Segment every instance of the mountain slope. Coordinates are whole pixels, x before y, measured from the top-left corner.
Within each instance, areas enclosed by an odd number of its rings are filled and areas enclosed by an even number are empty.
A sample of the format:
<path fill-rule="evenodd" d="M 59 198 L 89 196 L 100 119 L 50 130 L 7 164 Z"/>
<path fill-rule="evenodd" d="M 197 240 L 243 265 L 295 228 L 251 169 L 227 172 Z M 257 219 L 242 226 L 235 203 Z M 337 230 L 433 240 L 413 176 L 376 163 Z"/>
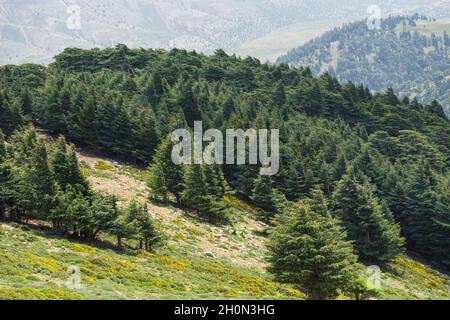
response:
<path fill-rule="evenodd" d="M 332 287 L 326 297 L 334 298 L 341 292 L 347 292 L 358 279 L 363 262 L 385 266 L 408 250 L 420 255 L 428 263 L 449 269 L 449 205 L 448 172 L 450 165 L 450 123 L 439 104 L 426 105 L 400 99 L 390 90 L 375 95 L 362 85 L 342 84 L 328 75 L 313 77 L 309 69 L 259 63 L 258 59 L 230 56 L 221 50 L 210 56 L 178 49 L 169 51 L 134 49 L 122 45 L 115 48 L 87 50 L 67 49 L 48 68 L 36 65 L 8 66 L 0 68 L 0 124 L 7 137 L 7 145 L 0 143 L 1 164 L 0 169 L 0 215 L 6 221 L 22 222 L 42 220 L 54 231 L 75 239 L 111 241 L 114 237 L 119 248 L 125 243 L 132 243 L 135 250 L 145 241 L 147 250 L 155 249 L 146 241 L 160 236 L 150 221 L 158 219 L 167 238 L 160 243 L 176 244 L 187 258 L 192 251 L 198 257 L 214 257 L 259 270 L 273 271 L 272 263 L 265 265 L 264 224 L 256 222 L 256 218 L 271 224 L 276 220 L 282 225 L 286 207 L 299 208 L 295 213 L 308 212 L 309 218 L 322 214 L 320 230 L 331 223 L 342 223 L 352 244 L 345 240 L 345 234 L 336 228 L 350 258 L 337 257 L 355 267 L 345 284 Z M 262 177 L 256 165 L 176 166 L 171 159 L 172 142 L 167 138 L 175 129 L 188 128 L 201 119 L 205 128 L 233 128 L 280 129 L 280 171 L 272 177 Z M 146 178 L 136 167 L 126 167 L 81 153 L 82 171 L 78 166 L 74 149 L 63 137 L 45 143 L 33 128 L 24 128 L 34 124 L 56 135 L 63 134 L 69 141 L 113 157 L 150 167 Z M 317 238 L 317 246 L 335 242 L 336 238 L 325 232 Z M 308 285 L 315 282 L 315 278 L 294 282 L 311 296 Z M 147 203 L 155 219 L 149 219 L 147 207 L 128 202 L 134 198 Z M 167 205 L 169 209 L 162 209 L 147 202 L 147 196 Z M 116 193 L 120 199 L 102 196 L 93 190 Z M 177 210 L 169 208 L 176 203 L 177 207 L 192 210 Z M 294 275 L 305 266 L 293 268 Z M 92 188 L 84 181 L 88 175 Z M 301 230 L 292 236 L 310 231 Z"/>
<path fill-rule="evenodd" d="M 265 238 L 260 235 L 264 227 L 253 219 L 249 212 L 242 216 L 236 226 L 215 227 L 191 217 L 186 213 L 174 208 L 162 207 L 150 203 L 150 213 L 168 234 L 170 241 L 157 250 L 157 254 L 141 253 L 128 254 L 110 249 L 104 244 L 91 245 L 61 238 L 56 234 L 37 228 L 4 223 L 0 224 L 0 236 L 3 240 L 0 244 L 0 299 L 213 299 L 222 298 L 259 299 L 263 298 L 278 299 L 303 299 L 302 293 L 290 287 L 274 283 L 264 270 L 264 256 Z M 400 257 L 390 264 L 387 272 L 382 272 L 379 299 L 449 299 L 450 279 L 427 266 L 406 257 Z M 117 163 L 105 158 L 81 152 L 79 157 L 94 189 L 116 194 L 123 203 L 134 197 L 144 201 L 142 183 L 138 178 L 143 175 L 138 169 Z M 81 289 L 67 287 L 67 267 L 79 267 L 81 272 Z M 104 170 L 95 169 L 100 162 L 104 168 L 116 168 Z"/>
<path fill-rule="evenodd" d="M 372 90 L 381 91 L 390 86 L 401 96 L 416 97 L 421 101 L 429 103 L 435 98 L 450 112 L 450 40 L 448 35 L 450 31 L 450 21 L 430 21 L 417 15 L 409 18 L 395 17 L 389 18 L 382 21 L 380 30 L 369 30 L 365 21 L 356 22 L 328 32 L 321 36 L 279 58 L 277 62 L 300 66 L 310 66 L 314 74 L 328 72 L 342 81 L 350 81 L 367 85 Z"/>
<path fill-rule="evenodd" d="M 105 47 L 121 43 L 134 47 L 172 48 L 179 47 L 199 50 L 209 54 L 218 48 L 228 49 L 239 53 L 266 56 L 263 50 L 273 50 L 270 45 L 264 44 L 260 47 L 250 50 L 246 44 L 279 29 L 295 24 L 321 21 L 327 25 L 338 25 L 346 21 L 367 17 L 366 9 L 371 5 L 379 5 L 384 15 L 393 12 L 429 12 L 435 16 L 449 16 L 449 8 L 445 1 L 434 1 L 431 5 L 429 0 L 401 1 L 369 0 L 360 1 L 346 0 L 305 0 L 301 1 L 283 0 L 252 0 L 248 1 L 224 0 L 212 2 L 207 0 L 124 0 L 120 1 L 102 0 L 87 1 L 63 0 L 20 1 L 16 0 L 1 0 L 0 5 L 0 64 L 32 62 L 39 63 L 48 63 L 54 55 L 67 47 L 78 47 L 82 48 Z M 72 24 L 66 23 L 72 14 L 69 9 L 72 4 L 80 7 L 80 28 L 72 29 Z"/>

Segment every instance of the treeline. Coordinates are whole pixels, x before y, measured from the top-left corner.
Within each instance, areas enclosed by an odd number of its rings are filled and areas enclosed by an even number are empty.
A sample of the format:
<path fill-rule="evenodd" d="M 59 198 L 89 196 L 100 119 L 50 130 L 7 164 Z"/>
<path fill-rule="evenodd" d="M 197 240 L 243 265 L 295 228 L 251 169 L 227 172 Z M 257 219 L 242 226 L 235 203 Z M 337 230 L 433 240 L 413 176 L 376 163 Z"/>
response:
<path fill-rule="evenodd" d="M 320 190 L 332 218 L 340 221 L 360 260 L 383 263 L 401 252 L 406 239 L 406 247 L 443 266 L 450 267 L 450 220 L 449 211 L 450 124 L 437 101 L 425 106 L 416 100 L 400 99 L 391 90 L 373 95 L 367 87 L 351 83 L 341 84 L 327 73 L 315 79 L 308 68 L 291 68 L 285 64 L 269 65 L 252 58 L 243 59 L 228 55 L 220 50 L 211 56 L 175 49 L 169 52 L 161 50 L 133 50 L 121 45 L 114 49 L 88 51 L 69 49 L 60 54 L 48 68 L 31 65 L 1 67 L 0 74 L 2 128 L 8 136 L 14 129 L 31 121 L 53 132 L 64 134 L 70 141 L 149 166 L 148 182 L 152 197 L 190 207 L 213 219 L 227 217 L 230 213 L 223 201 L 223 195 L 232 191 L 258 208 L 261 218 L 272 224 L 296 203 L 308 201 L 315 190 Z M 259 166 L 174 166 L 170 159 L 171 145 L 166 136 L 175 129 L 192 127 L 194 120 L 203 120 L 203 128 L 280 129 L 280 173 L 271 177 L 259 176 Z M 106 56 L 115 58 L 112 64 Z"/>
<path fill-rule="evenodd" d="M 223 223 L 231 220 L 233 212 L 232 208 L 224 202 L 224 196 L 232 192 L 229 187 L 221 168 L 219 165 L 196 165 L 194 164 L 185 166 L 175 165 L 171 159 L 173 144 L 169 138 L 165 138 L 156 150 L 152 164 L 148 167 L 147 184 L 151 191 L 149 196 L 154 199 L 166 202 L 172 197 L 176 204 L 185 206 L 195 210 L 199 213 L 206 214 L 205 218 L 214 223 Z"/>
<path fill-rule="evenodd" d="M 278 62 L 298 66 L 309 66 L 314 74 L 326 72 L 342 81 L 350 81 L 364 84 L 372 90 L 380 91 L 385 90 L 388 86 L 392 86 L 396 93 L 410 97 L 415 96 L 422 101 L 430 102 L 436 99 L 446 108 L 447 114 L 450 114 L 450 83 L 447 77 L 450 71 L 450 38 L 447 32 L 440 34 L 425 35 L 420 32 L 424 25 L 434 23 L 423 16 L 415 15 L 410 17 L 398 16 L 380 20 L 380 29 L 369 30 L 366 21 L 361 21 L 344 25 L 343 27 L 334 29 L 300 47 L 293 49 L 286 55 L 279 58 Z M 337 61 L 333 61 L 333 53 L 331 48 L 333 44 L 337 45 Z"/>
<path fill-rule="evenodd" d="M 122 247 L 122 239 L 133 239 L 139 241 L 139 247 L 151 250 L 152 246 L 159 237 L 146 207 L 132 201 L 128 208 L 118 208 L 115 196 L 105 196 L 95 192 L 91 189 L 80 169 L 75 150 L 73 145 L 68 145 L 62 136 L 54 141 L 46 141 L 31 127 L 14 133 L 6 144 L 0 130 L 0 220 L 8 220 L 22 223 L 32 219 L 49 222 L 54 230 L 63 235 L 76 237 L 86 241 L 92 241 L 97 240 L 100 233 L 104 232 L 117 238 L 118 246 Z"/>

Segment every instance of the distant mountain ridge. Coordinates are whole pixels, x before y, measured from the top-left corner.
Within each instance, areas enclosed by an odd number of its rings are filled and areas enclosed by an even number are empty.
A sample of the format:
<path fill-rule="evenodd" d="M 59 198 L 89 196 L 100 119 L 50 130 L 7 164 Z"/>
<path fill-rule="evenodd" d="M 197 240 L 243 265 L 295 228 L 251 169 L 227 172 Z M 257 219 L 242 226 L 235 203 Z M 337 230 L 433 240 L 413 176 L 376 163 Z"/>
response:
<path fill-rule="evenodd" d="M 391 86 L 399 95 L 417 99 L 428 104 L 436 99 L 441 103 L 448 115 L 450 111 L 450 20 L 442 22 L 429 19 L 423 16 L 415 15 L 410 17 L 390 17 L 381 21 L 381 29 L 369 30 L 366 21 L 358 21 L 330 31 L 302 46 L 292 50 L 286 55 L 279 58 L 277 63 L 286 63 L 296 66 L 309 66 L 314 74 L 326 72 L 342 81 L 349 81 L 366 85 L 373 91 L 382 91 Z"/>
<path fill-rule="evenodd" d="M 0 64 L 14 64 L 30 62 L 39 63 L 49 63 L 52 57 L 67 47 L 89 48 L 114 46 L 119 43 L 123 43 L 130 47 L 157 48 L 171 49 L 175 47 L 211 53 L 219 48 L 232 52 L 241 52 L 258 57 L 255 51 L 242 51 L 243 45 L 281 28 L 300 23 L 319 22 L 326 22 L 331 26 L 338 25 L 344 22 L 367 17 L 367 8 L 372 5 L 378 5 L 384 14 L 399 12 L 405 14 L 414 10 L 421 10 L 434 16 L 450 16 L 450 5 L 447 0 L 398 0 L 394 3 L 387 0 L 364 0 L 360 1 L 348 0 L 222 0 L 213 2 L 208 0 L 121 0 L 117 1 L 105 0 L 0 0 Z M 69 8 L 72 4 L 80 7 L 81 29 L 70 29 L 66 23 L 71 15 Z M 267 43 L 262 50 L 271 49 L 271 43 Z M 303 25 L 296 29 L 300 33 L 306 29 Z"/>

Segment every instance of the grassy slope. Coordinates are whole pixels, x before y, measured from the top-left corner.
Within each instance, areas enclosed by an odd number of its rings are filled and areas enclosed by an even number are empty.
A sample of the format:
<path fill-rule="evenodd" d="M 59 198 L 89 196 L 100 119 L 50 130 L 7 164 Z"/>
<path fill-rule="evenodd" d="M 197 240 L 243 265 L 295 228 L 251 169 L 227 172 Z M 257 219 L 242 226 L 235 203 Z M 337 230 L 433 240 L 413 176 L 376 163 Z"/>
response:
<path fill-rule="evenodd" d="M 275 61 L 280 56 L 287 53 L 291 49 L 302 45 L 311 39 L 320 35 L 326 31 L 334 27 L 342 24 L 342 21 L 320 21 L 296 23 L 288 26 L 277 29 L 261 37 L 244 43 L 239 47 L 228 50 L 229 52 L 236 53 L 241 56 L 252 56 L 264 61 Z"/>
<path fill-rule="evenodd" d="M 146 253 L 124 254 L 105 247 L 95 247 L 62 238 L 43 230 L 12 224 L 0 224 L 0 299 L 84 299 L 180 299 L 249 298 L 302 299 L 302 293 L 290 287 L 273 283 L 265 272 L 263 225 L 251 218 L 251 214 L 238 215 L 233 226 L 215 227 L 174 208 L 149 205 L 150 212 L 166 235 L 166 244 L 157 250 L 156 256 Z M 450 280 L 427 267 L 408 258 L 400 258 L 391 264 L 389 273 L 383 273 L 380 297 L 387 299 L 419 299 L 450 298 Z M 146 191 L 141 172 L 137 169 L 113 164 L 107 160 L 82 153 L 79 158 L 83 161 L 84 169 L 95 189 L 116 194 L 123 203 L 133 197 L 146 202 Z M 81 290 L 70 291 L 65 284 L 67 277 L 66 269 L 70 266 L 81 268 L 82 282 Z M 230 199 L 233 205 L 251 212 L 250 208 L 236 200 Z M 215 257 L 207 257 L 206 253 Z"/>

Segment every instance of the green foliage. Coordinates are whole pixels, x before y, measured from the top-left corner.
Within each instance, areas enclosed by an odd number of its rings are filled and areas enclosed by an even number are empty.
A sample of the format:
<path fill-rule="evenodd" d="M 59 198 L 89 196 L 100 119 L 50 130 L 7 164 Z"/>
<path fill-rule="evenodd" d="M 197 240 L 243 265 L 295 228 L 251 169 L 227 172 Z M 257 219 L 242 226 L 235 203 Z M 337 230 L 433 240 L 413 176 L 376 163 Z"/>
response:
<path fill-rule="evenodd" d="M 190 165 L 185 167 L 183 182 L 182 202 L 188 206 L 194 209 L 198 210 L 202 212 L 207 212 L 211 205 L 211 198 L 207 187 L 208 187 L 203 167 L 200 165 Z"/>
<path fill-rule="evenodd" d="M 344 291 L 348 289 L 356 275 L 355 267 L 357 258 L 353 253 L 353 248 L 350 242 L 346 240 L 346 234 L 339 221 L 332 217 L 325 211 L 316 211 L 307 202 L 299 202 L 291 205 L 280 218 L 278 224 L 270 235 L 269 254 L 270 271 L 281 281 L 294 284 L 306 289 L 310 298 L 316 300 L 335 299 L 340 291 Z"/>
<path fill-rule="evenodd" d="M 276 206 L 274 198 L 274 191 L 272 186 L 272 182 L 270 176 L 261 176 L 256 179 L 252 193 L 251 200 L 255 206 L 261 209 L 261 217 L 267 221 L 274 216 L 276 210 Z"/>
<path fill-rule="evenodd" d="M 45 142 L 37 135 L 35 130 L 31 127 L 21 131 L 15 132 L 11 139 L 11 144 L 4 156 L 0 158 L 0 219 L 6 219 L 20 221 L 36 218 L 50 222 L 54 230 L 65 235 L 71 235 L 89 241 L 96 240 L 100 232 L 110 233 L 116 235 L 120 246 L 123 238 L 140 239 L 145 250 L 151 250 L 155 242 L 156 230 L 153 225 L 146 207 L 142 207 L 133 202 L 128 210 L 121 212 L 117 207 L 117 199 L 112 196 L 104 196 L 92 191 L 87 181 L 81 172 L 74 147 L 67 144 L 63 135 L 54 141 Z"/>
<path fill-rule="evenodd" d="M 68 199 L 79 197 L 90 207 L 93 203 L 92 195 L 77 167 L 76 157 L 72 147 L 62 148 L 63 142 L 44 148 L 30 132 L 19 139 L 11 133 L 32 121 L 37 125 L 58 134 L 64 134 L 69 140 L 138 164 L 150 165 L 147 182 L 154 197 L 181 203 L 185 185 L 198 185 L 193 176 L 186 182 L 182 166 L 175 166 L 171 160 L 172 143 L 167 137 L 174 129 L 190 127 L 195 120 L 202 120 L 204 128 L 280 129 L 280 173 L 270 178 L 270 184 L 259 176 L 259 165 L 210 167 L 203 167 L 206 191 L 194 206 L 203 208 L 208 216 L 229 216 L 229 210 L 222 200 L 229 186 L 242 199 L 253 199 L 264 218 L 269 220 L 291 201 L 310 198 L 317 186 L 327 198 L 332 195 L 350 164 L 367 179 L 358 179 L 358 198 L 363 205 L 354 207 L 348 198 L 345 205 L 364 216 L 376 232 L 375 241 L 361 242 L 370 245 L 367 254 L 373 256 L 380 253 L 383 260 L 393 255 L 398 243 L 398 229 L 393 220 L 399 223 L 409 249 L 417 252 L 438 263 L 447 264 L 448 198 L 444 192 L 450 166 L 450 126 L 437 103 L 422 104 L 416 99 L 400 99 L 393 94 L 400 89 L 396 87 L 384 93 L 372 94 L 367 86 L 351 83 L 340 84 L 334 77 L 336 69 L 315 78 L 310 68 L 293 68 L 286 65 L 262 64 L 254 58 L 241 59 L 219 50 L 211 56 L 175 49 L 170 51 L 133 49 L 120 45 L 115 48 L 89 50 L 67 49 L 55 58 L 55 62 L 47 67 L 32 65 L 0 67 L 0 127 L 12 143 L 6 147 L 6 160 L 2 170 L 8 193 L 5 216 L 17 220 L 30 217 L 43 217 L 51 210 L 54 196 L 71 190 Z M 368 31 L 365 23 L 347 27 L 364 30 L 356 39 L 368 34 L 376 41 L 399 42 L 392 32 L 399 18 L 384 19 L 384 32 Z M 420 193 L 417 171 L 423 160 L 431 166 L 424 175 L 434 180 L 424 194 Z M 344 57 L 354 38 L 342 40 L 338 68 L 352 73 L 352 68 Z M 409 36 L 401 32 L 400 48 L 414 40 L 416 51 L 429 46 L 422 36 Z M 389 68 L 389 72 L 401 70 L 397 63 L 405 63 L 403 56 L 386 64 L 387 57 L 375 58 L 377 68 Z M 401 83 L 396 81 L 380 80 L 379 74 L 371 72 L 372 80 L 357 78 L 354 83 Z M 432 46 L 440 48 L 426 57 L 435 60 L 447 51 L 437 38 Z M 359 41 L 355 46 L 359 48 L 370 41 Z M 407 218 L 410 213 L 416 217 L 416 224 Z M 50 173 L 42 179 L 36 178 L 45 172 Z M 436 234 L 434 242 L 427 234 Z M 306 46 L 316 47 L 314 41 Z"/>
<path fill-rule="evenodd" d="M 181 195 L 183 188 L 183 167 L 175 165 L 171 159 L 172 149 L 173 145 L 169 138 L 165 138 L 161 143 L 156 150 L 153 161 L 148 170 L 148 179 L 147 184 L 150 188 L 154 196 L 163 198 L 165 201 L 169 191 L 175 198 L 177 203 L 180 203 L 181 199 Z"/>
<path fill-rule="evenodd" d="M 326 71 L 344 81 L 350 81 L 354 83 L 361 83 L 373 90 L 381 92 L 387 89 L 386 93 L 383 98 L 385 103 L 389 105 L 409 105 L 409 99 L 401 101 L 395 96 L 394 92 L 411 97 L 416 97 L 430 104 L 427 108 L 436 115 L 445 117 L 442 106 L 434 100 L 439 100 L 445 107 L 447 114 L 450 106 L 449 83 L 446 77 L 450 70 L 448 59 L 450 48 L 448 40 L 448 34 L 421 34 L 426 26 L 434 23 L 421 15 L 408 16 L 392 16 L 380 20 L 380 29 L 369 30 L 366 20 L 355 22 L 332 30 L 298 48 L 293 49 L 286 55 L 279 58 L 277 62 L 299 65 L 307 65 L 311 67 L 313 73 L 317 75 Z M 336 62 L 332 48 L 336 44 L 339 56 Z M 417 110 L 418 105 L 411 104 L 411 107 Z M 394 115 L 396 123 L 401 120 Z"/>
<path fill-rule="evenodd" d="M 362 182 L 359 181 L 353 168 L 349 168 L 348 172 L 337 185 L 333 197 L 333 212 L 342 220 L 344 225 L 348 231 L 349 238 L 355 242 L 355 248 L 363 261 L 372 262 L 382 262 L 388 261 L 400 254 L 402 250 L 404 239 L 400 237 L 400 227 L 393 222 L 389 212 L 382 205 L 379 200 L 374 194 L 370 185 L 367 181 L 367 177 L 361 176 Z"/>

